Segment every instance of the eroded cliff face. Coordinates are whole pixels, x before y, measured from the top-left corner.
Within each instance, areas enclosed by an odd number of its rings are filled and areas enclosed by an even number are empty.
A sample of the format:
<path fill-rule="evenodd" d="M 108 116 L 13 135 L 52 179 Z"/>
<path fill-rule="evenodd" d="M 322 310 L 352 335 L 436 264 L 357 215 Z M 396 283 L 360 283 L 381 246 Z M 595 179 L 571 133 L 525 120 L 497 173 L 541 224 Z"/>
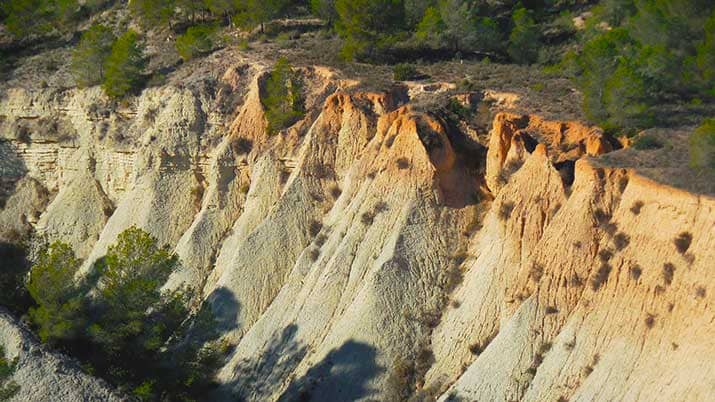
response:
<path fill-rule="evenodd" d="M 486 109 L 494 116 L 490 132 L 481 132 L 432 112 L 419 111 L 411 104 L 432 93 L 399 86 L 385 93 L 360 92 L 327 68 L 303 68 L 307 116 L 281 134 L 268 135 L 260 97 L 268 66 L 224 51 L 202 68 L 183 67 L 162 87 L 148 89 L 126 105 L 111 105 L 97 89 L 73 90 L 55 94 L 14 88 L 0 101 L 2 177 L 7 198 L 0 214 L 4 236 L 32 228 L 39 234 L 71 243 L 85 261 L 84 274 L 124 229 L 137 224 L 174 249 L 184 263 L 166 287 L 194 286 L 220 319 L 222 335 L 235 346 L 218 376 L 222 386 L 210 399 L 283 400 L 399 400 L 412 393 L 448 400 L 703 400 L 715 391 L 715 342 L 707 334 L 713 330 L 711 276 L 714 246 L 715 199 L 654 183 L 634 169 L 612 166 L 594 157 L 621 147 L 598 128 L 509 111 L 519 100 L 513 95 L 488 92 L 458 98 L 474 112 Z M 677 237 L 690 237 L 686 248 L 673 243 Z"/>

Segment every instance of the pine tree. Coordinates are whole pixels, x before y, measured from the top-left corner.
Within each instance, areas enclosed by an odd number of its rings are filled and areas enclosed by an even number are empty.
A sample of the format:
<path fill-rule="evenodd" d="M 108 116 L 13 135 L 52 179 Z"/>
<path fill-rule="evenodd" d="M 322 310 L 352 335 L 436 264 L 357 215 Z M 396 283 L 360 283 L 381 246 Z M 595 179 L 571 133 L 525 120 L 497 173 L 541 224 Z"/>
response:
<path fill-rule="evenodd" d="M 296 75 L 286 58 L 279 58 L 265 84 L 264 95 L 261 100 L 265 110 L 266 118 L 268 122 L 268 133 L 275 133 L 289 126 L 299 119 L 304 115 L 304 108 L 302 96 L 302 84 L 300 80 Z"/>
<path fill-rule="evenodd" d="M 521 64 L 531 64 L 537 60 L 540 43 L 540 32 L 528 10 L 524 8 L 520 8 L 513 12 L 512 19 L 514 27 L 509 37 L 509 43 L 507 51 L 512 60 Z"/>
<path fill-rule="evenodd" d="M 136 32 L 129 30 L 119 37 L 112 46 L 112 50 L 104 65 L 105 78 L 102 86 L 109 97 L 122 97 L 131 91 L 136 89 L 142 84 L 143 78 L 142 73 L 146 64 L 146 60 L 144 56 L 144 48 L 139 42 L 139 38 Z"/>
<path fill-rule="evenodd" d="M 82 262 L 77 258 L 69 245 L 59 242 L 55 242 L 41 252 L 36 264 L 32 267 L 27 287 L 31 296 L 38 306 L 29 310 L 29 318 L 38 329 L 38 334 L 43 342 L 54 342 L 73 338 L 84 325 L 83 316 L 84 303 L 80 289 L 75 283 L 74 278 Z"/>
<path fill-rule="evenodd" d="M 336 26 L 338 32 L 344 40 L 343 48 L 340 54 L 347 60 L 362 58 L 368 59 L 375 58 L 377 52 L 387 45 L 390 41 L 390 36 L 400 31 L 405 25 L 403 0 L 336 0 L 336 9 L 339 16 Z"/>
<path fill-rule="evenodd" d="M 104 64 L 111 52 L 112 46 L 116 38 L 110 29 L 103 25 L 96 24 L 82 34 L 80 41 L 72 53 L 71 68 L 74 78 L 79 86 L 84 87 L 101 83 L 104 78 Z"/>
<path fill-rule="evenodd" d="M 135 18 L 142 22 L 143 25 L 149 27 L 163 26 L 170 23 L 174 10 L 175 4 L 175 0 L 132 0 L 129 4 L 130 11 Z"/>

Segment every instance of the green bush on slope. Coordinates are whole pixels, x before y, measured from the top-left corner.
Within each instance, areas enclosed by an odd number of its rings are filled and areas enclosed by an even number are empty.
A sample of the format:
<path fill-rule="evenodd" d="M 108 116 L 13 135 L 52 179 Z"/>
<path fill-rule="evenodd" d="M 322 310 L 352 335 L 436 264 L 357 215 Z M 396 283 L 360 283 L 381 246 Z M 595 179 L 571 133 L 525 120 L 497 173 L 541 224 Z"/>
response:
<path fill-rule="evenodd" d="M 283 129 L 287 128 L 301 118 L 305 114 L 304 105 L 304 101 L 302 93 L 303 87 L 302 80 L 285 58 L 280 58 L 275 65 L 270 75 L 266 80 L 261 101 L 265 111 L 265 115 L 268 123 L 268 133 L 274 134 Z"/>
<path fill-rule="evenodd" d="M 133 227 L 121 233 L 116 243 L 108 248 L 107 255 L 95 264 L 95 275 L 78 284 L 74 280 L 80 262 L 67 244 L 54 243 L 41 253 L 38 263 L 32 268 L 28 289 L 38 306 L 31 310 L 30 316 L 33 326 L 39 330 L 42 340 L 57 346 L 82 361 L 84 367 L 128 393 L 146 401 L 190 401 L 207 392 L 213 385 L 213 375 L 221 364 L 225 351 L 214 339 L 218 336 L 214 317 L 210 309 L 203 309 L 194 314 L 190 313 L 189 303 L 192 293 L 185 289 L 162 291 L 168 277 L 179 263 L 177 257 L 164 248 L 158 247 L 157 240 L 143 230 Z"/>

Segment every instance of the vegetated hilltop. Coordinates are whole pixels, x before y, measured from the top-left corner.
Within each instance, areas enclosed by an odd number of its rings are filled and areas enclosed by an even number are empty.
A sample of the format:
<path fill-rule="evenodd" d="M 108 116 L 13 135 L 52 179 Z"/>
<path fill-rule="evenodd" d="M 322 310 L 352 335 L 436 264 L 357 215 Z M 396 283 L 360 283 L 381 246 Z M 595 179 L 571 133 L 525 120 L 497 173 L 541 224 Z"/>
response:
<path fill-rule="evenodd" d="M 340 61 L 330 56 L 332 47 L 353 49 L 356 55 L 402 57 L 446 50 L 504 61 L 545 48 L 523 42 L 519 31 L 546 33 L 537 8 L 496 8 L 494 22 L 477 7 L 468 27 L 484 32 L 517 31 L 510 49 L 471 50 L 450 40 L 447 1 L 425 7 L 416 27 L 365 39 L 346 27 L 338 27 L 342 39 L 314 30 L 320 20 L 269 22 L 276 14 L 251 20 L 257 25 L 251 40 L 220 38 L 238 32 L 231 28 L 187 29 L 193 23 L 225 14 L 214 11 L 152 16 L 165 29 L 126 31 L 127 11 L 118 4 L 88 14 L 102 23 L 117 19 L 112 29 L 88 28 L 74 48 L 21 44 L 7 68 L 0 99 L 1 251 L 14 261 L 1 267 L 2 303 L 27 317 L 42 339 L 80 360 L 84 368 L 134 397 L 148 401 L 174 397 L 209 400 L 680 400 L 707 400 L 715 385 L 711 267 L 715 248 L 711 126 L 695 115 L 710 108 L 706 94 L 674 126 L 639 131 L 589 123 L 578 107 L 581 96 L 570 80 L 533 66 L 479 60 L 425 61 L 391 67 Z M 16 374 L 0 380 L 0 388 L 20 401 L 38 379 L 20 360 Z M 417 37 L 439 40 L 420 50 L 402 48 L 412 29 Z M 341 21 L 349 2 L 336 1 L 336 14 L 321 14 L 325 21 Z M 125 290 L 139 297 L 138 307 L 117 307 Z M 183 345 L 214 345 L 214 331 L 221 347 L 209 355 Z M 211 342 L 198 324 L 204 312 L 210 315 Z M 175 45 L 161 37 L 176 28 L 186 33 Z M 42 296 L 37 283 L 57 283 L 62 289 Z M 0 345 L 14 357 L 13 337 L 0 334 Z M 254 14 L 225 12 L 234 25 Z M 563 39 L 545 47 L 578 45 L 579 38 Z M 44 318 L 41 311 L 62 311 L 58 320 Z M 33 262 L 27 296 L 23 276 Z M 62 26 L 35 35 L 62 35 Z M 94 356 L 83 352 L 78 343 L 96 348 Z M 139 282 L 125 279 L 135 266 Z M 66 242 L 42 249 L 41 242 Z M 76 88 L 77 76 L 90 82 Z"/>

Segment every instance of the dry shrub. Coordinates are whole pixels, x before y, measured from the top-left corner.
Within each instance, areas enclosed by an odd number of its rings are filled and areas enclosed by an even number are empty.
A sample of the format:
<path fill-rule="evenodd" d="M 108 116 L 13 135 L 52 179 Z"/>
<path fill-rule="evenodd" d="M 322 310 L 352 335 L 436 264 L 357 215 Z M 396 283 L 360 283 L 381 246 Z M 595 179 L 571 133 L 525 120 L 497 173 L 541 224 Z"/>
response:
<path fill-rule="evenodd" d="M 369 211 L 365 212 L 361 215 L 361 222 L 365 225 L 367 226 L 372 225 L 375 216 L 373 212 Z"/>
<path fill-rule="evenodd" d="M 535 282 L 539 282 L 543 276 L 544 268 L 543 266 L 539 264 L 533 263 L 529 272 L 529 277 Z"/>
<path fill-rule="evenodd" d="M 330 187 L 330 194 L 333 199 L 337 200 L 340 196 L 342 192 L 342 191 L 337 185 Z"/>
<path fill-rule="evenodd" d="M 635 201 L 631 207 L 630 210 L 634 215 L 636 215 L 640 214 L 641 210 L 644 205 L 644 204 L 642 201 L 638 200 L 639 201 Z"/>
<path fill-rule="evenodd" d="M 596 291 L 607 281 L 611 271 L 612 267 L 608 263 L 604 262 L 598 269 L 597 273 L 591 281 L 592 290 Z"/>
<path fill-rule="evenodd" d="M 635 280 L 639 279 L 642 273 L 642 268 L 638 265 L 637 264 L 630 267 L 629 270 L 630 277 Z"/>
<path fill-rule="evenodd" d="M 381 213 L 386 211 L 389 209 L 389 205 L 385 202 L 383 201 L 379 201 L 374 207 L 374 211 L 377 213 Z"/>
<path fill-rule="evenodd" d="M 599 257 L 600 261 L 605 263 L 606 262 L 610 261 L 610 260 L 613 256 L 613 252 L 609 249 L 604 249 L 599 252 Z"/>
<path fill-rule="evenodd" d="M 317 261 L 320 255 L 320 250 L 316 248 L 317 249 L 312 249 L 310 252 L 310 257 L 313 262 Z"/>
<path fill-rule="evenodd" d="M 314 237 L 319 234 L 322 229 L 322 223 L 316 220 L 312 220 L 309 226 L 309 233 L 311 237 Z"/>
<path fill-rule="evenodd" d="M 327 240 L 327 236 L 323 234 L 321 234 L 316 238 L 315 243 L 318 247 L 322 247 L 326 241 Z"/>
<path fill-rule="evenodd" d="M 687 232 L 681 232 L 673 241 L 679 253 L 683 255 L 687 252 L 692 242 L 693 237 L 691 233 Z"/>
<path fill-rule="evenodd" d="M 512 202 L 505 202 L 500 205 L 500 206 L 498 215 L 501 220 L 504 221 L 508 219 L 511 215 L 515 206 L 516 205 Z"/>
<path fill-rule="evenodd" d="M 396 162 L 399 169 L 402 170 L 407 169 L 410 167 L 410 163 L 408 159 L 404 158 L 398 158 Z"/>
<path fill-rule="evenodd" d="M 672 263 L 665 263 L 663 267 L 662 276 L 664 281 L 667 286 L 671 285 L 674 277 L 675 267 Z"/>
<path fill-rule="evenodd" d="M 614 245 L 619 252 L 629 245 L 630 241 L 630 240 L 629 236 L 622 232 L 620 232 L 615 235 L 613 240 L 614 244 Z"/>
<path fill-rule="evenodd" d="M 696 298 L 704 298 L 706 295 L 706 288 L 702 286 L 697 286 L 695 292 Z"/>
<path fill-rule="evenodd" d="M 253 142 L 249 139 L 241 137 L 237 137 L 231 144 L 232 151 L 237 155 L 246 154 L 251 152 L 253 146 Z"/>

